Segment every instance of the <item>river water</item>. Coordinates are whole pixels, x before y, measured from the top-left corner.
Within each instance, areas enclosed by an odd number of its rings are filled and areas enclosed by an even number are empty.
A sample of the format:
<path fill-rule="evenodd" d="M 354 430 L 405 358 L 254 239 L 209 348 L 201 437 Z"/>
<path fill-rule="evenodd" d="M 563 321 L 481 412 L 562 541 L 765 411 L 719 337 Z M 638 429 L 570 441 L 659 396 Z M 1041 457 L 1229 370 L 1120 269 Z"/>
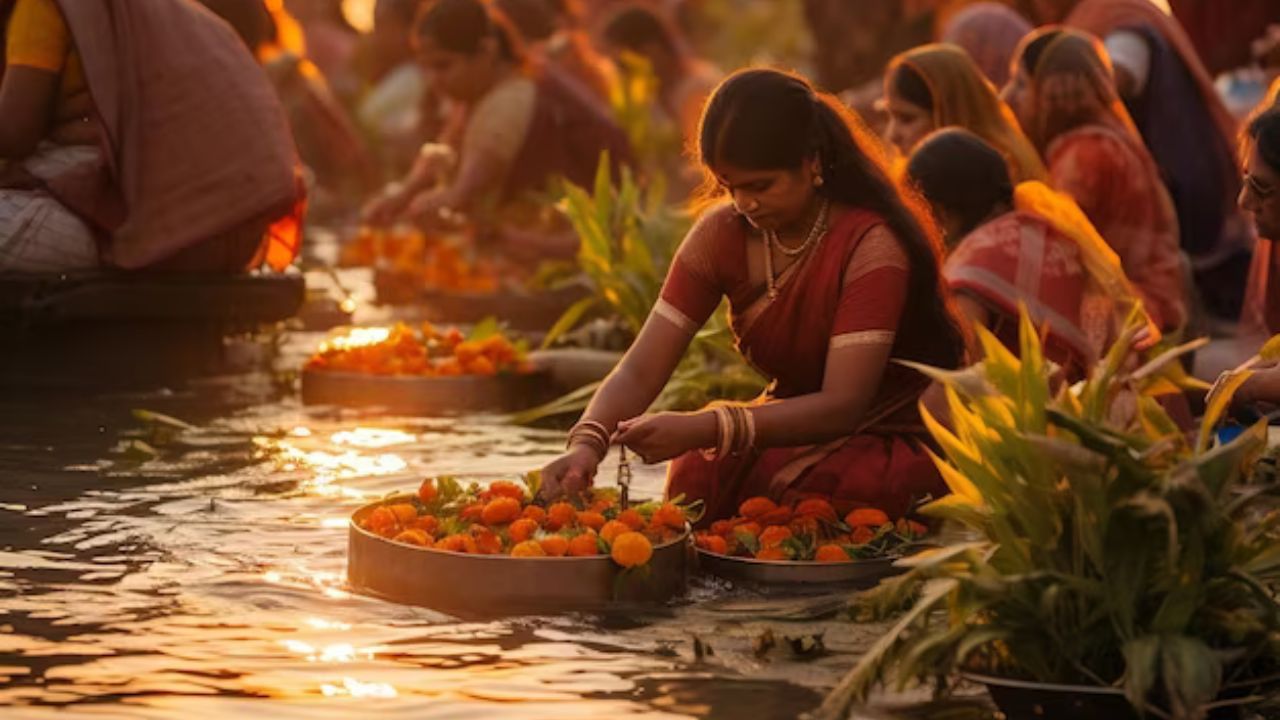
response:
<path fill-rule="evenodd" d="M 258 369 L 143 393 L 7 393 L 0 401 L 0 706 L 3 717 L 263 717 L 564 718 L 790 718 L 813 706 L 875 633 L 839 624 L 827 633 L 828 656 L 803 663 L 753 645 L 768 620 L 758 610 L 736 615 L 731 602 L 746 600 L 711 580 L 699 579 L 681 604 L 644 617 L 572 616 L 464 623 L 426 609 L 402 606 L 354 594 L 345 584 L 347 519 L 354 508 L 389 491 L 414 488 L 423 476 L 450 472 L 511 477 L 553 458 L 562 439 L 558 433 L 510 427 L 496 418 L 398 419 L 300 405 L 292 390 L 280 391 L 272 372 Z M 276 367 L 296 367 L 320 336 L 291 334 Z M 662 468 L 640 468 L 634 484 L 641 496 L 660 493 Z M 136 408 L 161 413 L 191 424 L 181 428 L 135 415 Z M 827 626 L 789 622 L 775 628 L 781 634 Z M 716 655 L 696 655 L 693 638 L 714 647 Z"/>

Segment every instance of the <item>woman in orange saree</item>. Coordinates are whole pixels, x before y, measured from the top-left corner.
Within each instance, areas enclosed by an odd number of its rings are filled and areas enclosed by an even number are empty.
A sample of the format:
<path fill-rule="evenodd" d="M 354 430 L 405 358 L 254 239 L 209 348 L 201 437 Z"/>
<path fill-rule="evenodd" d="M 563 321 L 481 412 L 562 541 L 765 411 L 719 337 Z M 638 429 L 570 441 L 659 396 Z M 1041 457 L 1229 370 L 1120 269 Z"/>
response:
<path fill-rule="evenodd" d="M 904 156 L 909 155 L 916 144 L 931 132 L 949 127 L 962 127 L 974 133 L 1003 153 L 1015 181 L 1048 180 L 1048 173 L 1035 147 L 1024 134 L 1014 113 L 1000 98 L 997 90 L 986 78 L 970 56 L 961 47 L 945 44 L 932 44 L 919 47 L 896 56 L 886 72 L 885 97 L 890 118 L 885 136 Z"/>
<path fill-rule="evenodd" d="M 1104 50 L 1093 37 L 1061 28 L 1045 28 L 1025 38 L 1015 63 L 1015 76 L 1004 93 L 1031 139 L 1043 153 L 1054 188 L 1073 197 L 1105 240 L 1119 256 L 1126 275 L 1132 279 L 1153 319 L 1164 330 L 1181 328 L 1188 318 L 1186 284 L 1176 211 L 1158 169 L 1119 98 Z"/>
<path fill-rule="evenodd" d="M 938 278 L 938 247 L 922 211 L 889 179 L 879 146 L 833 97 L 819 94 L 801 77 L 772 70 L 745 70 L 733 75 L 715 91 L 704 112 L 699 135 L 700 159 L 722 193 L 733 201 L 708 211 L 686 238 L 669 272 L 664 289 L 638 339 L 595 396 L 579 424 L 570 433 L 567 453 L 544 469 L 547 494 L 578 491 L 590 481 L 611 440 L 630 448 L 648 463 L 670 460 L 667 494 L 705 500 L 710 520 L 730 515 L 743 498 L 764 494 L 780 500 L 809 495 L 827 497 L 840 509 L 870 505 L 900 516 L 918 499 L 945 491 L 927 453 L 917 403 L 928 382 L 892 359 L 906 359 L 952 369 L 960 364 L 965 344 Z M 773 384 L 755 403 L 710 408 L 697 412 L 642 415 L 671 374 L 693 336 L 726 297 L 738 348 Z"/>

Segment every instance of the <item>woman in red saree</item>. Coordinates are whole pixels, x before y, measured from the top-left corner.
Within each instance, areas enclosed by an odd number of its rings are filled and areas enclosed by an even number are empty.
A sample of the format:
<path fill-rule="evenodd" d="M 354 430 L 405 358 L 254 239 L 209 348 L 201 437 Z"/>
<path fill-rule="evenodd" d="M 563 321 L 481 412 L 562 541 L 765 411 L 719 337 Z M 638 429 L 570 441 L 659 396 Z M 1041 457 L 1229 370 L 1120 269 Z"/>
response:
<path fill-rule="evenodd" d="M 699 135 L 700 160 L 722 193 L 732 200 L 709 211 L 688 235 L 674 261 L 659 300 L 635 344 L 600 389 L 570 437 L 568 452 L 543 471 L 548 494 L 578 491 L 591 480 L 610 438 L 652 463 L 671 459 L 667 493 L 706 500 L 709 520 L 730 515 L 745 497 L 764 494 L 780 500 L 809 495 L 828 497 L 839 509 L 870 505 L 900 516 L 918 499 L 945 491 L 926 452 L 917 404 L 928 380 L 891 360 L 906 359 L 952 369 L 960 364 L 965 344 L 938 280 L 938 249 L 917 208 L 889 179 L 879 146 L 833 97 L 817 94 L 804 78 L 772 70 L 745 70 L 730 77 L 716 90 L 704 112 Z M 642 415 L 671 374 L 693 336 L 726 297 L 733 330 L 742 354 L 773 382 L 764 396 L 749 405 L 687 413 Z"/>
<path fill-rule="evenodd" d="M 1030 35 L 1023 43 L 1014 67 L 1015 77 L 1005 91 L 1006 98 L 1046 160 L 1054 187 L 1074 198 L 1101 235 L 1119 256 L 1125 272 L 1140 292 L 1149 313 L 1162 330 L 1181 328 L 1187 318 L 1185 281 L 1176 212 L 1160 174 L 1116 92 L 1110 67 L 1098 42 L 1088 35 L 1059 28 L 1046 28 Z"/>
<path fill-rule="evenodd" d="M 1098 235 L 1073 200 L 1036 181 L 1013 185 L 1003 156 L 981 138 L 965 130 L 953 128 L 934 133 L 919 145 L 908 162 L 908 177 L 930 203 L 950 249 L 942 272 L 965 318 L 988 329 L 1014 352 L 1018 352 L 1020 308 L 1025 307 L 1034 324 L 1047 330 L 1045 354 L 1063 369 L 1065 379 L 1080 380 L 1120 332 L 1138 297 L 1122 270 L 1117 256 Z M 1158 339 L 1158 331 L 1152 331 L 1151 343 Z"/>

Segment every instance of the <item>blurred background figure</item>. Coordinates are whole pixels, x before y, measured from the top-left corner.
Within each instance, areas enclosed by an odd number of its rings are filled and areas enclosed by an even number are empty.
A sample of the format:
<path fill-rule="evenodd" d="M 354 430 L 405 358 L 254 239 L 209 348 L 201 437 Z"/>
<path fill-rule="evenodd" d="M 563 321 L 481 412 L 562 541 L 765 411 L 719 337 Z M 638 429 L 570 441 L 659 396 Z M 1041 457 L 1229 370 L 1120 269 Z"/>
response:
<path fill-rule="evenodd" d="M 588 36 L 581 26 L 581 9 L 574 0 L 497 0 L 495 4 L 511 21 L 520 34 L 532 59 L 554 65 L 568 77 L 579 83 L 603 104 L 609 103 L 616 80 L 614 69 L 608 59 L 594 49 Z"/>
<path fill-rule="evenodd" d="M 284 29 L 295 26 L 294 21 L 281 5 L 257 0 L 200 0 L 204 5 L 228 22 L 263 66 L 286 112 L 299 155 L 313 177 L 311 198 L 314 210 L 322 215 L 349 209 L 366 193 L 376 187 L 377 171 L 361 137 L 345 106 L 332 91 L 323 74 L 309 58 L 301 53 L 300 43 L 284 35 Z"/>
<path fill-rule="evenodd" d="M 0 68 L 0 260 L 0 269 L 28 272 L 53 272 L 109 267 L 187 272 L 238 272 L 266 261 L 281 270 L 296 256 L 303 198 L 297 160 L 282 109 L 261 70 L 227 25 L 194 3 L 64 2 L 57 0 L 17 0 L 0 5 L 5 40 Z M 139 52 L 124 54 L 111 50 L 126 44 Z"/>
<path fill-rule="evenodd" d="M 625 66 L 627 56 L 643 59 L 657 79 L 659 106 L 668 120 L 679 132 L 686 148 L 696 136 L 699 119 L 705 102 L 721 78 L 721 72 L 691 52 L 675 27 L 657 12 L 643 5 L 624 6 L 607 20 L 602 33 L 606 49 L 616 62 Z"/>
<path fill-rule="evenodd" d="M 1017 183 L 1029 180 L 1047 181 L 1048 174 L 1036 149 L 1023 133 L 1014 114 L 998 96 L 995 88 L 988 82 L 972 59 L 959 47 L 943 44 L 932 44 L 913 49 L 894 58 L 885 74 L 885 97 L 889 120 L 885 136 L 904 157 L 910 154 L 915 145 L 932 131 L 954 126 L 965 128 L 997 148 L 1008 161 L 1011 175 Z"/>
<path fill-rule="evenodd" d="M 355 61 L 362 35 L 350 24 L 343 11 L 343 0 L 285 0 L 284 7 L 300 24 L 305 44 L 305 55 L 319 70 L 334 93 L 346 105 L 350 105 L 358 96 L 362 89 L 362 81 L 356 70 Z"/>
<path fill-rule="evenodd" d="M 466 215 L 493 252 L 526 259 L 571 256 L 576 249 L 576 236 L 566 231 L 543 195 L 554 179 L 562 177 L 583 187 L 593 182 L 602 152 L 607 152 L 615 169 L 630 162 L 631 154 L 626 135 L 582 86 L 565 81 L 558 72 L 549 72 L 530 66 L 518 35 L 506 18 L 481 0 L 436 0 L 422 14 L 415 28 L 416 53 L 434 91 L 455 105 L 458 122 L 440 138 L 444 143 L 424 146 L 406 180 L 391 185 L 365 207 L 365 220 L 381 226 L 405 219 L 426 227 L 452 223 L 454 215 Z"/>
<path fill-rule="evenodd" d="M 963 315 L 971 322 L 988 328 L 1014 353 L 1019 347 L 1018 327 L 1020 308 L 1024 306 L 1037 326 L 1047 328 L 1046 352 L 1072 382 L 1083 378 L 1119 333 L 1138 296 L 1121 269 L 1118 258 L 1071 199 L 1036 181 L 1014 185 L 1003 156 L 978 136 L 960 128 L 951 128 L 930 135 L 917 148 L 909 160 L 908 177 L 930 204 L 945 237 L 949 252 L 942 273 Z"/>
<path fill-rule="evenodd" d="M 1133 120 L 1161 171 L 1177 209 L 1182 248 L 1188 253 L 1203 307 L 1213 318 L 1236 318 L 1239 312 L 1251 243 L 1248 228 L 1235 204 L 1240 182 L 1234 146 L 1238 125 L 1214 87 L 1213 79 L 1184 28 L 1168 11 L 1150 0 L 1031 0 L 1033 19 L 1040 23 L 1064 23 L 1102 38 L 1115 70 L 1116 84 Z"/>
<path fill-rule="evenodd" d="M 1124 270 L 1142 294 L 1146 308 L 1162 330 L 1179 330 L 1187 320 L 1187 299 L 1176 212 L 1160 174 L 1119 97 L 1102 45 L 1083 33 L 1050 26 L 1027 37 L 1020 49 L 1013 78 L 1004 95 L 1044 157 L 1054 187 L 1074 198 L 1109 245 L 1118 253 Z"/>
<path fill-rule="evenodd" d="M 941 35 L 941 41 L 959 46 L 969 54 L 986 77 L 997 87 L 1002 87 L 1008 82 L 1010 63 L 1019 43 L 1034 28 L 1022 15 L 1005 5 L 993 2 L 979 2 L 960 11 L 950 18 Z"/>
<path fill-rule="evenodd" d="M 421 0 L 375 0 L 372 28 L 360 50 L 361 70 L 368 88 L 356 106 L 355 116 L 360 127 L 374 149 L 383 177 L 396 177 L 407 171 L 422 143 L 437 136 L 446 122 L 447 112 L 441 99 L 429 92 L 426 80 L 416 61 L 412 46 L 413 24 Z"/>

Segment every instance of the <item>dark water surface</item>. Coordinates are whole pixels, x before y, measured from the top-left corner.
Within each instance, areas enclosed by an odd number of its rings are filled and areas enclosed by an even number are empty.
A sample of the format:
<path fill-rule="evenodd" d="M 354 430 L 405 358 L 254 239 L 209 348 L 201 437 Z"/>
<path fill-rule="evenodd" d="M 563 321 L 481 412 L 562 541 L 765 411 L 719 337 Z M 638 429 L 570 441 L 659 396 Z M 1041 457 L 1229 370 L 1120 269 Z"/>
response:
<path fill-rule="evenodd" d="M 353 594 L 345 585 L 347 517 L 355 507 L 390 491 L 411 488 L 425 475 L 448 473 L 511 475 L 539 466 L 557 452 L 560 434 L 509 427 L 490 417 L 455 420 L 389 419 L 302 407 L 292 393 L 279 394 L 267 371 L 198 381 L 175 391 L 14 394 L 0 398 L 0 715 L 4 717 L 243 717 L 584 718 L 623 717 L 790 718 L 813 706 L 852 656 L 835 643 L 837 660 L 804 665 L 762 659 L 751 652 L 756 620 L 714 613 L 699 604 L 726 593 L 711 580 L 697 583 L 684 605 L 643 617 L 554 617 L 473 623 Z M 317 336 L 295 336 L 280 363 L 293 367 L 314 346 Z M 137 407 L 171 415 L 194 426 L 177 430 L 133 416 Z M 640 469 L 636 483 L 642 495 L 660 492 L 661 469 Z M 715 657 L 696 658 L 691 647 L 695 635 L 719 647 Z"/>

